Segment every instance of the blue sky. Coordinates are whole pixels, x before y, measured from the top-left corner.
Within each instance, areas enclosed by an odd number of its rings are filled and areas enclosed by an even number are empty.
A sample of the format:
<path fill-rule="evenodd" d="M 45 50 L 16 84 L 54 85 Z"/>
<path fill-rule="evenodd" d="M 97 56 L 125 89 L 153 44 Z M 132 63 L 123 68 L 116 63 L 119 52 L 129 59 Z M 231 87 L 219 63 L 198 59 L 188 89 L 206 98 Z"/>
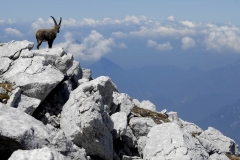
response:
<path fill-rule="evenodd" d="M 147 65 L 175 65 L 184 68 L 188 68 L 195 66 L 206 70 L 232 63 L 240 58 L 240 15 L 239 17 L 240 4 L 240 0 L 204 0 L 200 1 L 186 0 L 179 1 L 167 0 L 157 0 L 145 1 L 141 0 L 103 1 L 83 0 L 61 1 L 45 1 L 47 0 L 35 1 L 25 0 L 17 3 L 11 0 L 1 2 L 0 11 L 5 14 L 0 14 L 0 42 L 7 42 L 11 40 L 24 40 L 35 41 L 34 35 L 37 29 L 42 28 L 50 28 L 54 25 L 50 16 L 54 16 L 58 21 L 60 16 L 63 18 L 62 27 L 60 33 L 54 43 L 55 46 L 63 47 L 83 64 L 89 64 L 105 56 L 113 61 L 126 68 L 139 67 Z M 46 47 L 45 43 L 40 47 Z"/>

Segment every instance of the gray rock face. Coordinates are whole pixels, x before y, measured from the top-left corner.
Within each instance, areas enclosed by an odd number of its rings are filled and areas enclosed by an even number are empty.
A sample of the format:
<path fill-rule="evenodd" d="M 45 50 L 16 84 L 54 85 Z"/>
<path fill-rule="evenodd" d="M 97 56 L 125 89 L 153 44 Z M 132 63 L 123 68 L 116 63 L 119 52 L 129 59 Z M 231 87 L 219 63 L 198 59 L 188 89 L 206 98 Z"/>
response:
<path fill-rule="evenodd" d="M 0 62 L 5 62 L 0 64 L 0 68 L 1 78 L 9 82 L 19 89 L 20 92 L 13 91 L 11 96 L 8 101 L 8 105 L 18 108 L 22 110 L 40 120 L 45 123 L 49 123 L 54 119 L 59 125 L 59 119 L 54 117 L 58 117 L 61 112 L 62 107 L 65 103 L 69 97 L 71 91 L 75 89 L 79 85 L 78 81 L 82 76 L 82 70 L 80 66 L 79 62 L 75 61 L 72 54 L 66 53 L 62 48 L 58 48 L 35 50 L 31 50 L 33 46 L 33 43 L 26 41 L 13 41 L 6 44 L 0 48 Z M 46 116 L 45 114 L 49 115 L 51 116 Z"/>
<path fill-rule="evenodd" d="M 200 135 L 203 131 L 202 129 L 193 123 L 188 122 L 184 121 L 178 117 L 177 112 L 169 112 L 166 114 L 170 117 L 168 117 L 172 122 L 177 124 L 178 126 L 182 128 L 187 132 L 190 134 L 194 135 L 195 136 Z"/>
<path fill-rule="evenodd" d="M 212 154 L 209 158 L 209 160 L 229 160 L 229 158 L 224 154 L 219 154 L 216 153 Z"/>
<path fill-rule="evenodd" d="M 137 148 L 137 140 L 133 133 L 131 128 L 128 126 L 127 125 L 127 130 L 125 134 L 125 135 L 122 136 L 122 140 L 125 144 L 129 146 L 129 148 Z"/>
<path fill-rule="evenodd" d="M 163 123 L 152 128 L 147 137 L 146 145 L 144 149 L 144 153 L 143 155 L 145 160 L 156 159 L 175 159 L 184 160 L 197 159 L 202 160 L 206 159 L 207 160 L 209 157 L 208 153 L 207 153 L 198 141 L 189 134 L 185 132 L 176 124 L 174 123 Z"/>
<path fill-rule="evenodd" d="M 85 148 L 87 153 L 93 156 L 100 157 L 107 160 L 112 160 L 113 156 L 113 146 L 111 131 L 109 126 L 104 119 L 103 114 L 105 117 L 108 113 L 104 112 L 104 105 L 108 105 L 108 106 L 112 104 L 112 93 L 117 90 L 115 86 L 108 77 L 100 77 L 96 79 L 89 82 L 84 83 L 72 92 L 67 103 L 63 107 L 60 124 L 66 135 L 69 136 L 76 145 Z M 114 124 L 108 121 L 112 125 Z"/>
<path fill-rule="evenodd" d="M 44 125 L 43 124 L 32 117 L 21 111 L 17 109 L 10 107 L 7 106 L 0 103 L 0 134 L 1 132 L 0 139 L 0 145 L 1 151 L 0 155 L 5 153 L 8 154 L 18 149 L 33 149 L 45 146 L 45 145 L 49 144 L 50 139 L 49 138 L 50 133 L 51 135 L 51 130 L 50 130 Z"/>
<path fill-rule="evenodd" d="M 143 117 L 135 117 L 130 120 L 129 125 L 132 130 L 133 133 L 137 140 L 137 144 L 138 151 L 141 157 L 142 155 L 143 157 L 143 151 L 145 147 L 148 133 L 150 132 L 151 128 L 157 125 L 153 120 L 154 119 Z"/>
<path fill-rule="evenodd" d="M 142 136 L 147 136 L 147 135 L 151 129 L 153 127 L 157 125 L 151 118 L 139 117 L 135 117 L 130 120 L 129 124 L 136 138 L 138 138 Z"/>
<path fill-rule="evenodd" d="M 88 79 L 89 81 L 93 79 L 92 77 L 91 70 L 90 69 L 82 68 L 83 74 L 82 78 L 84 79 Z"/>
<path fill-rule="evenodd" d="M 148 100 L 145 100 L 141 102 L 139 107 L 142 108 L 150 110 L 156 112 L 157 110 L 156 111 L 156 106 Z"/>
<path fill-rule="evenodd" d="M 22 50 L 31 50 L 33 48 L 34 44 L 33 42 L 30 42 L 26 40 L 22 41 L 12 41 L 8 43 L 7 43 L 3 46 L 0 47 L 0 58 L 3 57 L 7 57 L 11 59 L 17 59 L 19 56 Z"/>
<path fill-rule="evenodd" d="M 8 58 L 0 58 L 0 75 L 6 72 L 9 68 L 12 62 L 12 60 Z"/>
<path fill-rule="evenodd" d="M 111 107 L 111 114 L 115 113 L 116 112 L 125 112 L 127 116 L 128 116 L 132 109 L 135 105 L 132 100 L 127 94 L 123 93 L 114 92 L 113 95 L 113 105 Z"/>
<path fill-rule="evenodd" d="M 222 133 L 215 129 L 211 127 L 209 127 L 209 128 L 197 137 L 202 144 L 205 149 L 210 153 L 210 152 L 217 153 L 226 153 L 226 152 L 230 153 L 234 155 L 238 155 L 239 153 L 238 149 L 238 145 L 231 139 L 223 135 Z"/>
<path fill-rule="evenodd" d="M 125 112 L 118 112 L 111 115 L 111 116 L 114 126 L 113 131 L 113 135 L 114 139 L 121 137 L 121 136 L 126 134 L 127 128 L 127 117 Z"/>
<path fill-rule="evenodd" d="M 21 99 L 18 100 L 19 102 L 17 106 L 17 109 L 19 109 L 26 113 L 30 115 L 34 114 L 33 113 L 40 104 L 41 101 L 38 99 L 26 96 L 22 94 L 19 98 Z"/>
<path fill-rule="evenodd" d="M 0 103 L 0 134 L 1 132 L 0 139 L 0 155 L 3 155 L 4 158 L 10 156 L 13 151 L 20 149 L 28 150 L 40 148 L 47 146 L 68 157 L 74 157 L 71 159 L 77 160 L 81 157 L 86 159 L 85 151 L 79 148 L 72 143 L 71 140 L 66 137 L 62 131 L 54 132 L 42 123 L 34 118 L 18 109 L 13 108 Z"/>
<path fill-rule="evenodd" d="M 45 61 L 43 57 L 33 57 L 33 59 L 27 58 L 20 58 L 14 61 L 12 65 L 9 70 L 4 73 L 3 77 L 9 81 L 16 84 L 16 86 L 20 87 L 25 95 L 42 100 L 45 99 L 48 94 L 52 89 L 56 87 L 56 85 L 62 81 L 64 77 L 62 73 L 58 70 L 54 69 L 51 65 L 44 66 L 44 61 Z"/>
<path fill-rule="evenodd" d="M 13 153 L 9 159 L 10 160 L 55 160 L 53 159 L 60 160 L 70 160 L 70 158 L 68 158 L 60 154 L 54 150 L 50 149 L 46 147 L 43 147 L 45 148 L 30 150 L 18 150 Z"/>

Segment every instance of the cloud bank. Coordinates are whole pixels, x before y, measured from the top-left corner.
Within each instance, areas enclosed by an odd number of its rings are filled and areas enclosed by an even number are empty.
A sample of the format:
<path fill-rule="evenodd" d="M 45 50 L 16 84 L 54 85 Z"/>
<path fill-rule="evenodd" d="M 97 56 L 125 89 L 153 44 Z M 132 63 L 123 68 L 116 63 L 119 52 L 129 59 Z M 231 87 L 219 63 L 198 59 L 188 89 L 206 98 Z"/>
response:
<path fill-rule="evenodd" d="M 132 46 L 132 42 L 136 46 L 138 45 L 142 47 L 142 43 L 144 40 L 146 49 L 153 48 L 161 53 L 161 51 L 180 50 L 185 51 L 190 49 L 199 48 L 208 52 L 212 51 L 226 54 L 230 51 L 240 53 L 240 28 L 230 23 L 224 24 L 218 24 L 206 22 L 198 22 L 187 20 L 178 20 L 171 14 L 165 21 L 161 22 L 156 20 L 156 19 L 144 16 L 127 16 L 121 19 L 115 19 L 105 18 L 100 20 L 96 20 L 91 18 L 85 18 L 78 20 L 72 18 L 64 19 L 62 21 L 61 33 L 58 35 L 57 40 L 62 41 L 55 45 L 58 46 L 62 46 L 75 55 L 80 57 L 85 60 L 95 60 L 109 53 L 114 49 L 130 49 Z M 24 28 L 17 27 L 18 22 L 13 22 L 10 20 L 0 20 L 0 28 L 3 32 L 0 31 L 0 37 L 11 40 L 15 37 L 17 38 L 28 39 L 28 36 L 34 37 L 35 32 L 40 28 L 52 28 L 54 25 L 52 18 L 50 17 L 45 20 L 41 18 L 25 26 L 29 26 Z M 80 44 L 74 43 L 77 40 L 82 42 Z M 59 22 L 59 17 L 55 19 Z"/>
<path fill-rule="evenodd" d="M 147 42 L 147 46 L 150 47 L 155 48 L 155 49 L 160 51 L 167 50 L 172 50 L 173 48 L 170 43 L 171 42 L 168 42 L 160 44 L 155 41 L 151 40 L 148 40 Z"/>
<path fill-rule="evenodd" d="M 88 36 L 84 38 L 80 44 L 74 43 L 75 39 L 74 41 L 72 34 L 69 32 L 65 33 L 64 38 L 65 36 L 65 42 L 54 45 L 55 46 L 57 46 L 65 48 L 68 52 L 72 54 L 76 57 L 80 58 L 83 60 L 91 61 L 95 61 L 99 59 L 106 54 L 110 52 L 111 52 L 111 47 L 115 46 L 115 44 L 114 39 L 110 38 L 104 38 L 101 34 L 94 30 L 88 35 Z"/>
<path fill-rule="evenodd" d="M 11 28 L 8 28 L 4 29 L 4 30 L 6 34 L 11 36 L 22 37 L 23 35 L 21 32 L 16 29 Z"/>

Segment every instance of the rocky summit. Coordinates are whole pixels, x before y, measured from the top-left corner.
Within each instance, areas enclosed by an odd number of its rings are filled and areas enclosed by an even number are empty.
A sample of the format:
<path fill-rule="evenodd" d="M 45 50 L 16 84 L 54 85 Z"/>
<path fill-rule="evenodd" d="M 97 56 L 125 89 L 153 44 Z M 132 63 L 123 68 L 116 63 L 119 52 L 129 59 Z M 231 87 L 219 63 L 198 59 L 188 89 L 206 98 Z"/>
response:
<path fill-rule="evenodd" d="M 177 112 L 168 112 L 167 109 L 159 112 L 156 110 L 156 106 L 147 100 L 140 102 L 136 99 L 132 99 L 128 94 L 119 92 L 116 85 L 112 82 L 111 77 L 101 76 L 94 79 L 91 75 L 91 70 L 82 68 L 71 53 L 67 53 L 61 48 L 57 48 L 36 50 L 32 50 L 34 43 L 26 41 L 13 41 L 6 43 L 0 45 L 0 160 L 64 160 L 217 160 L 240 159 L 239 155 L 238 146 L 233 139 L 226 137 L 219 131 L 211 127 L 204 131 L 196 125 L 185 121 L 178 117 Z"/>

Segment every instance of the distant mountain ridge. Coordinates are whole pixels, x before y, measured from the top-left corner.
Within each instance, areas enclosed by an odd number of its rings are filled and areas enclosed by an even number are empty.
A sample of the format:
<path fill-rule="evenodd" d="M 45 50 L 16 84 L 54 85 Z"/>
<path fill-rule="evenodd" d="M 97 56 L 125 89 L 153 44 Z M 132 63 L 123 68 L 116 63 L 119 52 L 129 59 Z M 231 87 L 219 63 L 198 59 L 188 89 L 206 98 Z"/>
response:
<path fill-rule="evenodd" d="M 211 126 L 217 129 L 222 131 L 226 136 L 231 136 L 236 142 L 240 142 L 240 136 L 239 138 L 240 128 L 240 99 L 231 105 L 226 105 L 217 110 L 216 112 L 210 115 L 206 118 L 198 123 L 205 128 L 206 128 L 209 126 Z"/>

